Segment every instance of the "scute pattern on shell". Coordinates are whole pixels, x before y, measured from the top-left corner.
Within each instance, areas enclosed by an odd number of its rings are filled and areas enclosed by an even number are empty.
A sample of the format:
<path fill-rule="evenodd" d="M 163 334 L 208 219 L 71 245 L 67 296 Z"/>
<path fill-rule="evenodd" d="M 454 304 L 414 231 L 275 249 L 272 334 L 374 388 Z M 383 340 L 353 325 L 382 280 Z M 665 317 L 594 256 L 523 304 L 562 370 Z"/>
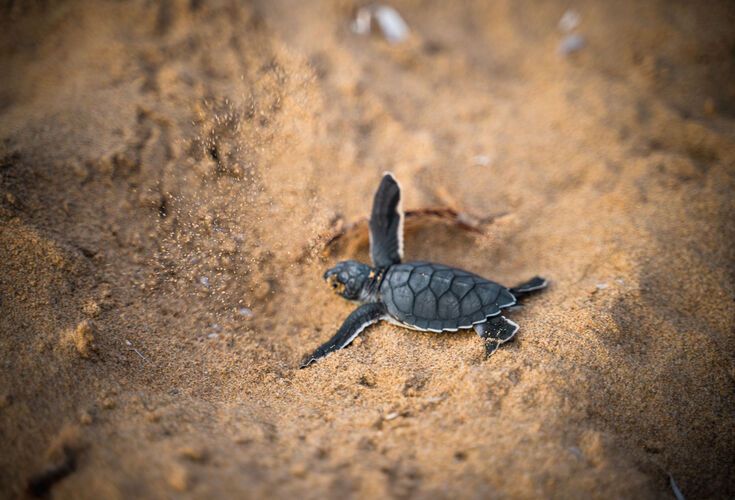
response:
<path fill-rule="evenodd" d="M 501 309 L 515 304 L 516 300 L 508 289 L 498 284 L 466 271 L 439 264 L 423 262 L 409 262 L 392 266 L 387 270 L 380 287 L 381 298 L 391 316 L 407 326 L 423 330 L 440 331 L 453 331 L 470 327 L 500 313 Z"/>

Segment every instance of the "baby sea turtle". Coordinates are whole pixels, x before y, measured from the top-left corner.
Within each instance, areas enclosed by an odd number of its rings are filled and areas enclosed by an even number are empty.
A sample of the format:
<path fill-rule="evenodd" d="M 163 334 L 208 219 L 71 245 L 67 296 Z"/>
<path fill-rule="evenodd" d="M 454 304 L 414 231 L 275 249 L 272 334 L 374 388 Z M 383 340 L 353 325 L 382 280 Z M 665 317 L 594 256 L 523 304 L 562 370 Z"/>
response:
<path fill-rule="evenodd" d="M 352 260 L 341 262 L 324 273 L 324 278 L 336 292 L 346 299 L 361 302 L 360 306 L 349 315 L 335 335 L 302 361 L 302 368 L 332 352 L 347 347 L 367 326 L 382 320 L 415 330 L 439 332 L 474 328 L 478 335 L 485 340 L 486 354 L 491 355 L 500 345 L 513 339 L 519 328 L 517 324 L 501 315 L 501 310 L 516 305 L 518 298 L 546 287 L 548 281 L 538 276 L 511 289 L 466 271 L 439 264 L 419 261 L 402 263 L 403 247 L 403 215 L 399 185 L 391 173 L 385 173 L 375 195 L 369 224 L 370 234 L 370 252 L 374 267 Z"/>

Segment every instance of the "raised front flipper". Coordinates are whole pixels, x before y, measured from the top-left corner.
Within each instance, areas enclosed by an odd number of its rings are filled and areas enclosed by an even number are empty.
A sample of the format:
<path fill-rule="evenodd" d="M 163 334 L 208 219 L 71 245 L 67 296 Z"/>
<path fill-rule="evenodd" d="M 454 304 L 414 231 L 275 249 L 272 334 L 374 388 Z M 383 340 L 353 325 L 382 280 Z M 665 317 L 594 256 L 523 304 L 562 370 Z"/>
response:
<path fill-rule="evenodd" d="M 382 179 L 378 189 L 375 194 L 369 225 L 370 229 L 370 248 L 372 261 L 375 267 L 387 267 L 394 264 L 400 263 L 403 256 L 403 223 L 404 215 L 401 205 L 401 194 L 399 185 L 391 173 L 386 173 Z"/>
<path fill-rule="evenodd" d="M 373 303 L 368 303 L 360 306 L 348 316 L 336 334 L 328 341 L 315 350 L 312 354 L 306 357 L 301 363 L 300 368 L 304 368 L 313 362 L 323 357 L 332 352 L 343 348 L 350 344 L 365 328 L 381 319 L 385 314 L 385 310 L 383 304 Z"/>

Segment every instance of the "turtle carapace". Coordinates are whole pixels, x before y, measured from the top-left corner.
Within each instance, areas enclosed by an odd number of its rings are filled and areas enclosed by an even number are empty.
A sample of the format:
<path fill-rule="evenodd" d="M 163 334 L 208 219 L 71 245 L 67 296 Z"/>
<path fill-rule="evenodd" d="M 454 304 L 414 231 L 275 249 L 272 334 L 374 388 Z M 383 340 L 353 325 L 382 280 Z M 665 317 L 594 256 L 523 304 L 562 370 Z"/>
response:
<path fill-rule="evenodd" d="M 503 309 L 516 305 L 519 297 L 547 287 L 547 280 L 535 277 L 513 288 L 508 288 L 467 271 L 440 264 L 419 261 L 403 263 L 403 215 L 400 187 L 391 173 L 385 173 L 375 195 L 369 224 L 370 236 L 370 250 L 373 266 L 350 260 L 341 262 L 324 273 L 324 278 L 336 292 L 346 299 L 362 303 L 347 318 L 334 336 L 302 361 L 302 368 L 332 352 L 346 347 L 368 326 L 378 321 L 384 320 L 410 329 L 436 332 L 455 331 L 473 328 L 485 342 L 487 356 L 491 355 L 500 345 L 513 339 L 519 328 L 517 324 L 501 315 Z"/>

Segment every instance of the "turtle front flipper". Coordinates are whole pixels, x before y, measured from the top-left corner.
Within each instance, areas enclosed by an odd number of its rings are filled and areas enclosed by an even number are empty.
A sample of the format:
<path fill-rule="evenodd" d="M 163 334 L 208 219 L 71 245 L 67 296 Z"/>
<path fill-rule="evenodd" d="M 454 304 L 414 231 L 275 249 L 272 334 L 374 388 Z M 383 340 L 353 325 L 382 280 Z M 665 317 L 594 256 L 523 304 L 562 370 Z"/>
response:
<path fill-rule="evenodd" d="M 383 305 L 378 303 L 369 303 L 360 306 L 348 316 L 336 334 L 328 341 L 319 347 L 310 355 L 303 359 L 299 368 L 304 368 L 313 362 L 323 357 L 332 352 L 343 348 L 350 344 L 365 328 L 383 318 L 385 314 L 385 309 Z"/>
<path fill-rule="evenodd" d="M 401 191 L 398 183 L 391 173 L 385 173 L 375 194 L 369 225 L 370 231 L 370 250 L 373 263 L 376 268 L 387 267 L 401 262 L 403 254 L 403 225 L 404 215 L 401 205 Z"/>
<path fill-rule="evenodd" d="M 486 322 L 474 325 L 474 328 L 478 335 L 485 340 L 486 354 L 489 357 L 504 343 L 512 340 L 519 328 L 517 324 L 501 315 L 490 317 Z"/>

